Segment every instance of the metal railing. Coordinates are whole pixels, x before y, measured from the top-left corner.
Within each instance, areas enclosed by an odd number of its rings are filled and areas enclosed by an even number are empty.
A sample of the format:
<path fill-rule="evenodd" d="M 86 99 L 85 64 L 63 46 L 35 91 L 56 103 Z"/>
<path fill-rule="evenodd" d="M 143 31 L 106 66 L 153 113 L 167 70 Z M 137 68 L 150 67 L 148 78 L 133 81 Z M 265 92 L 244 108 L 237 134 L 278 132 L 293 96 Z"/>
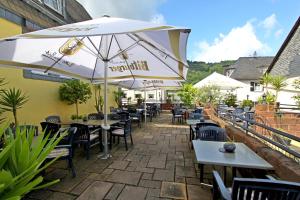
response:
<path fill-rule="evenodd" d="M 286 156 L 294 160 L 300 164 L 300 147 L 294 147 L 290 144 L 293 140 L 300 145 L 300 138 L 285 132 L 272 127 L 268 126 L 265 122 L 261 123 L 256 120 L 253 112 L 247 112 L 235 114 L 234 112 L 230 112 L 222 111 L 222 109 L 218 109 L 216 113 L 218 117 L 222 118 L 224 120 L 231 122 L 233 125 L 238 127 L 248 135 L 254 137 L 258 139 L 271 148 L 278 151 L 282 153 Z M 264 129 L 269 134 L 263 134 L 255 129 L 257 128 Z"/>

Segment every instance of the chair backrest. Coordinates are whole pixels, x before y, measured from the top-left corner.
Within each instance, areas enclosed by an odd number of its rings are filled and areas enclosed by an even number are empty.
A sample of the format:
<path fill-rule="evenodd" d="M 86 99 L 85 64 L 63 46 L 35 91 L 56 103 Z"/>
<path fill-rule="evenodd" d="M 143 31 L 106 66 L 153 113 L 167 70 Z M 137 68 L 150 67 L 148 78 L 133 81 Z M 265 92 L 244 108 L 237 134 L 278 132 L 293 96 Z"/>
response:
<path fill-rule="evenodd" d="M 199 119 L 203 118 L 203 115 L 200 113 L 191 113 L 190 115 L 190 119 Z"/>
<path fill-rule="evenodd" d="M 90 113 L 90 115 L 89 113 L 87 117 L 88 119 L 89 120 L 103 120 L 104 118 L 104 117 L 103 113 Z"/>
<path fill-rule="evenodd" d="M 196 125 L 196 129 L 200 129 L 199 128 L 208 126 L 221 127 L 219 125 L 215 123 L 207 122 L 204 121 L 204 122 L 197 123 Z"/>
<path fill-rule="evenodd" d="M 86 125 L 78 123 L 73 123 L 69 126 L 74 127 L 76 127 L 77 131 L 76 135 L 74 137 L 74 141 L 89 141 L 90 139 L 90 134 L 88 125 Z"/>
<path fill-rule="evenodd" d="M 67 130 L 67 134 L 68 133 L 60 142 L 59 145 L 72 145 L 75 137 L 77 133 L 77 127 L 69 127 Z M 59 131 L 62 133 L 66 131 L 66 130 L 62 130 L 64 131 Z"/>
<path fill-rule="evenodd" d="M 61 127 L 60 125 L 55 123 L 49 122 L 41 122 L 40 124 L 42 128 L 42 131 L 44 131 L 45 136 L 48 135 L 49 135 L 49 138 L 53 137 L 59 130 Z"/>
<path fill-rule="evenodd" d="M 250 200 L 258 199 L 263 200 L 280 200 L 284 199 L 289 200 L 300 200 L 300 183 L 291 182 L 275 180 L 263 179 L 238 178 L 235 178 L 233 182 L 232 191 L 232 199 L 237 200 L 237 199 Z"/>
<path fill-rule="evenodd" d="M 47 122 L 56 123 L 60 123 L 61 121 L 60 116 L 52 115 L 53 116 L 49 116 L 45 118 L 46 123 Z"/>
<path fill-rule="evenodd" d="M 120 120 L 121 119 L 120 115 L 119 115 L 116 113 L 111 113 L 109 114 L 108 115 L 108 119 L 113 120 Z"/>
<path fill-rule="evenodd" d="M 122 121 L 125 121 L 129 119 L 130 115 L 129 117 L 129 112 L 125 111 L 122 111 L 117 113 L 120 117 L 121 122 Z"/>
<path fill-rule="evenodd" d="M 196 139 L 198 139 L 208 141 L 226 141 L 227 135 L 226 137 L 225 129 L 219 127 L 213 126 L 206 126 L 199 128 L 196 132 Z"/>
<path fill-rule="evenodd" d="M 125 121 L 124 130 L 125 135 L 130 134 L 131 134 L 131 120 L 129 119 Z"/>
<path fill-rule="evenodd" d="M 198 113 L 202 114 L 202 111 L 204 111 L 200 108 L 198 108 L 194 110 L 194 113 Z"/>

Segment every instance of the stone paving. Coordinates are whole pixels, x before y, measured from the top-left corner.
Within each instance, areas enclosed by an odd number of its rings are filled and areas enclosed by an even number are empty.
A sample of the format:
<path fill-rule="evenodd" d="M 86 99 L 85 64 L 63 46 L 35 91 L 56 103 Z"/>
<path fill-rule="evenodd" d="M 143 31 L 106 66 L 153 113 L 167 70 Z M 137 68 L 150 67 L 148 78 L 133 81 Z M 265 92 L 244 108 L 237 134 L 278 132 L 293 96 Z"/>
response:
<path fill-rule="evenodd" d="M 36 191 L 27 195 L 26 199 L 36 199 L 59 200 L 78 199 L 83 200 L 87 199 L 128 200 L 135 200 L 144 199 L 148 200 L 161 199 L 171 199 L 161 196 L 161 186 L 167 182 L 171 182 L 182 183 L 184 187 L 186 198 L 192 200 L 197 199 L 202 200 L 211 199 L 211 193 L 210 189 L 204 186 L 200 186 L 199 179 L 199 171 L 197 165 L 194 161 L 194 153 L 190 147 L 188 126 L 179 124 L 171 125 L 171 115 L 168 113 L 164 113 L 159 116 L 140 128 L 133 124 L 133 136 L 134 144 L 132 147 L 129 141 L 129 149 L 127 152 L 121 138 L 120 144 L 113 146 L 112 154 L 112 158 L 106 160 L 102 160 L 96 156 L 99 154 L 97 147 L 93 148 L 90 160 L 86 160 L 82 148 L 77 148 L 74 163 L 77 175 L 76 178 L 72 178 L 71 174 L 67 168 L 66 161 L 58 161 L 46 171 L 46 181 L 60 179 L 60 182 L 46 189 Z M 205 181 L 211 182 L 211 167 L 206 167 L 205 171 L 207 179 Z"/>

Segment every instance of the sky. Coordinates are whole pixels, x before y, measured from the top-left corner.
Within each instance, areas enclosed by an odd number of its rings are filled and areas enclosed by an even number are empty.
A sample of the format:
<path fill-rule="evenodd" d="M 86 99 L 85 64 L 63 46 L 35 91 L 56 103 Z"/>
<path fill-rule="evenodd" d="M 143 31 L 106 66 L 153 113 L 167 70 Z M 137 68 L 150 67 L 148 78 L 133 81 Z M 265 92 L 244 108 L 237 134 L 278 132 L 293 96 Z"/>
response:
<path fill-rule="evenodd" d="M 120 17 L 151 21 L 155 23 L 172 25 L 190 28 L 191 32 L 189 37 L 187 49 L 187 59 L 194 61 L 217 62 L 224 60 L 234 60 L 243 56 L 253 56 L 255 51 L 257 56 L 275 56 L 287 35 L 300 15 L 300 0 L 184 0 L 87 0 L 78 0 L 87 10 L 93 18 L 101 17 L 106 14 L 115 17 Z"/>

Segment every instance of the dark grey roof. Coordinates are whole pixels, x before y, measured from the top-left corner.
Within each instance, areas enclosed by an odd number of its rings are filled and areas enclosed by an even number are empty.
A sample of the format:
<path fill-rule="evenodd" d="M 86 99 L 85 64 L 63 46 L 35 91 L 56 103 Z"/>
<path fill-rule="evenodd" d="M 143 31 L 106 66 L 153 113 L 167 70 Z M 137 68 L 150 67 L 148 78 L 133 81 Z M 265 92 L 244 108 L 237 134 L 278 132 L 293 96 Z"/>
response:
<path fill-rule="evenodd" d="M 295 55 L 293 58 L 293 59 L 290 63 L 288 67 L 288 75 L 286 76 L 291 77 L 296 77 L 300 75 L 300 55 Z"/>
<path fill-rule="evenodd" d="M 227 68 L 228 69 L 234 69 L 234 70 L 230 77 L 237 80 L 257 80 L 261 77 L 272 61 L 274 57 L 240 57 L 235 63 L 225 68 L 225 72 Z"/>

